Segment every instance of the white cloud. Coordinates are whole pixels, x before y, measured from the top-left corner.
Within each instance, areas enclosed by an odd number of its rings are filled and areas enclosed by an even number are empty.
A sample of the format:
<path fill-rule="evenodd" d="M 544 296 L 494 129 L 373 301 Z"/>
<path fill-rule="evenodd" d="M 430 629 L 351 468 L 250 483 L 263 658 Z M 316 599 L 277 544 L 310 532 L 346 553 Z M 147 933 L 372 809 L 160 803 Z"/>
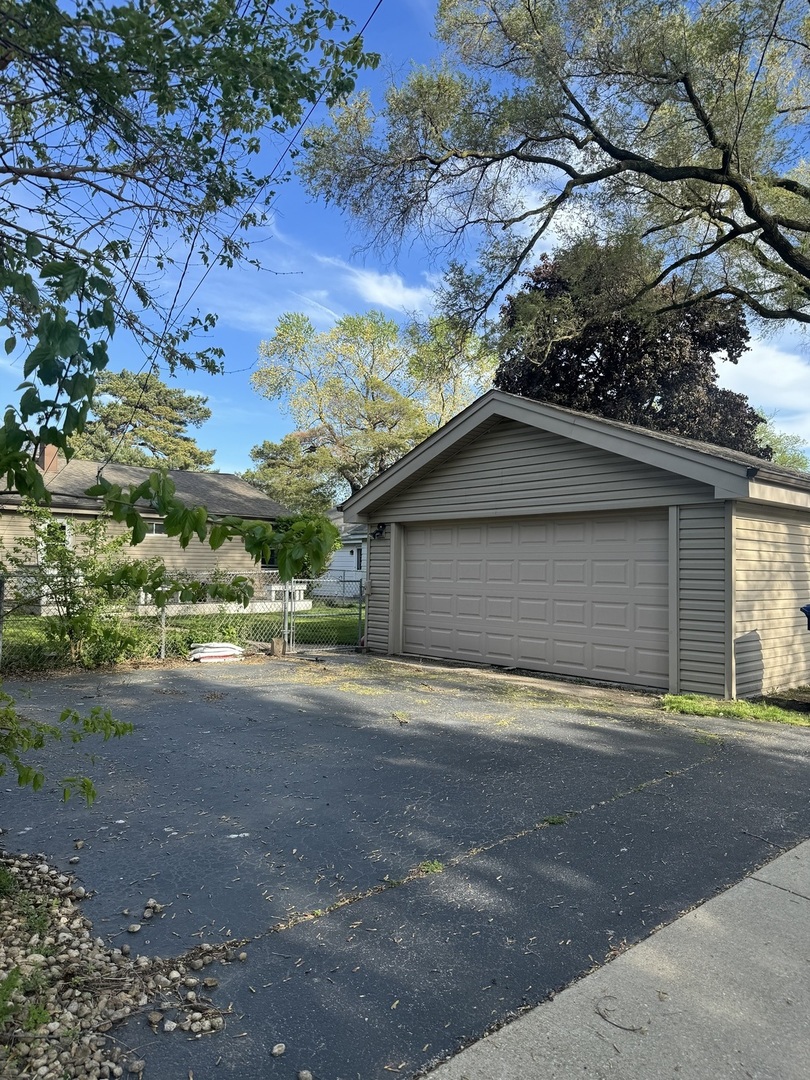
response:
<path fill-rule="evenodd" d="M 747 395 L 752 405 L 766 414 L 775 413 L 774 422 L 777 429 L 800 435 L 810 443 L 810 356 L 803 355 L 796 349 L 794 340 L 775 344 L 754 338 L 750 351 L 743 356 L 737 365 L 722 363 L 718 365 L 720 386 Z"/>
<path fill-rule="evenodd" d="M 428 312 L 433 307 L 434 290 L 429 283 L 421 286 L 408 286 L 399 273 L 385 273 L 375 270 L 354 267 L 338 259 L 317 255 L 317 261 L 324 265 L 336 267 L 342 271 L 345 284 L 357 295 L 367 303 L 403 313 Z"/>
<path fill-rule="evenodd" d="M 329 292 L 325 290 L 311 290 L 303 293 L 291 291 L 291 295 L 301 300 L 300 310 L 309 317 L 316 326 L 332 326 L 341 316 L 342 312 L 335 310 L 326 303 L 330 298 Z"/>

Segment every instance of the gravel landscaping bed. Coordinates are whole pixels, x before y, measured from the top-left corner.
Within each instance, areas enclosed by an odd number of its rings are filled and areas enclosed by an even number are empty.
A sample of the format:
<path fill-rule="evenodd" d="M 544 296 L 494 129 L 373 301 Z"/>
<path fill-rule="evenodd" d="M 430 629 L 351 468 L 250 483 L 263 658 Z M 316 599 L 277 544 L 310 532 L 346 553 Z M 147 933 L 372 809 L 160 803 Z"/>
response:
<path fill-rule="evenodd" d="M 247 959 L 247 954 L 228 946 L 201 945 L 179 958 L 136 956 L 128 943 L 112 949 L 101 937 L 93 937 L 92 926 L 77 906 L 86 894 L 70 877 L 49 866 L 42 855 L 0 853 L 0 1079 L 38 1077 L 42 1080 L 83 1080 L 142 1075 L 146 1064 L 115 1038 L 116 1025 L 143 1010 L 153 1030 L 180 1031 L 202 1038 L 223 1030 L 228 1012 L 217 1008 L 208 996 L 218 982 L 205 971 L 213 963 Z M 134 939 L 144 921 L 161 917 L 162 905 L 151 898 L 129 930 Z"/>

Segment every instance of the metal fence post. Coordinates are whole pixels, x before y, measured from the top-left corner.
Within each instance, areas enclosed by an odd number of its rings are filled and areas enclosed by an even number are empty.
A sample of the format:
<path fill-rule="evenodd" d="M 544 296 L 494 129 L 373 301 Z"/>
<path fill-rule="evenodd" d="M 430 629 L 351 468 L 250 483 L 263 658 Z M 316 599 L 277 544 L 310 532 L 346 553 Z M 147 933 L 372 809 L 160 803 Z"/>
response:
<path fill-rule="evenodd" d="M 160 610 L 160 641 L 159 660 L 165 660 L 166 656 L 166 608 L 164 605 Z"/>
<path fill-rule="evenodd" d="M 289 638 L 288 647 L 289 651 L 294 652 L 296 647 L 296 589 L 298 585 L 297 579 L 292 579 L 289 585 L 290 607 L 289 632 Z"/>
<path fill-rule="evenodd" d="M 0 577 L 0 668 L 2 665 L 3 638 L 5 617 L 5 578 Z"/>

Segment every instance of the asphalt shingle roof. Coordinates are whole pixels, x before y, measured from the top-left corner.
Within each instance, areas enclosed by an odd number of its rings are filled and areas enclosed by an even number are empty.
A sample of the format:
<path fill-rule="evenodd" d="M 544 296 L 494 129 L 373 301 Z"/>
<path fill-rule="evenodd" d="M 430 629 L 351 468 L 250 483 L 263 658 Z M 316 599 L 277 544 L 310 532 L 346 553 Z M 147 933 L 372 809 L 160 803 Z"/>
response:
<path fill-rule="evenodd" d="M 226 473 L 169 470 L 168 474 L 174 482 L 177 496 L 189 505 L 205 505 L 209 512 L 219 515 L 230 515 L 259 520 L 273 520 L 289 512 L 284 507 L 234 474 Z M 99 501 L 86 495 L 86 490 L 96 484 L 99 470 L 109 482 L 128 488 L 141 483 L 153 470 L 146 468 L 113 463 L 103 464 L 73 458 L 69 463 L 61 459 L 52 471 L 45 475 L 45 483 L 52 496 L 54 506 L 90 508 Z"/>
<path fill-rule="evenodd" d="M 655 440 L 706 454 L 763 471 L 767 470 L 768 474 L 782 475 L 787 479 L 800 479 L 806 482 L 810 481 L 810 474 L 804 471 L 792 469 L 778 465 L 766 459 L 731 449 L 726 447 L 640 426 L 612 420 L 596 415 L 541 401 L 537 403 L 556 410 L 561 413 L 597 421 L 609 428 L 642 434 Z M 522 401 L 534 400 L 520 397 Z"/>

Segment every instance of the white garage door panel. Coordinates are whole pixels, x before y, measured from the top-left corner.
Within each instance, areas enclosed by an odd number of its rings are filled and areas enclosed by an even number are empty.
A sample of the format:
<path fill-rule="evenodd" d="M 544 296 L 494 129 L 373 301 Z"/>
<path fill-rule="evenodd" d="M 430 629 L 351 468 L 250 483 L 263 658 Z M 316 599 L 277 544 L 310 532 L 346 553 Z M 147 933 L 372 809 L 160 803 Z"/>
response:
<path fill-rule="evenodd" d="M 403 651 L 485 663 L 512 665 L 649 686 L 666 686 L 668 673 L 667 520 L 665 513 L 572 515 L 542 520 L 409 528 L 406 534 Z"/>

